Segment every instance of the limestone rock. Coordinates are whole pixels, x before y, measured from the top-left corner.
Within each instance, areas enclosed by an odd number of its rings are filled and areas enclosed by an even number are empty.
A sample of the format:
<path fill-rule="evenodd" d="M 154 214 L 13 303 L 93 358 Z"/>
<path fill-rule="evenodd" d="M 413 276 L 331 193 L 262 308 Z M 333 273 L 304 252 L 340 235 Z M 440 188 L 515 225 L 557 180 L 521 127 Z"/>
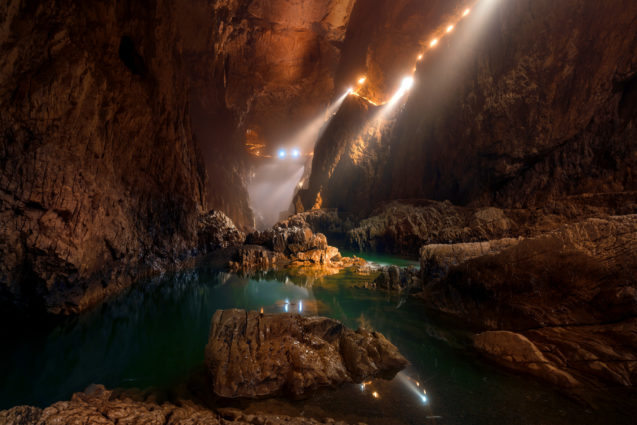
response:
<path fill-rule="evenodd" d="M 314 233 L 305 221 L 303 215 L 295 215 L 274 225 L 271 229 L 263 231 L 256 231 L 247 235 L 246 240 L 246 245 L 237 251 L 230 265 L 231 269 L 239 271 L 253 271 L 274 269 L 286 266 L 309 267 L 323 269 L 329 274 L 335 273 L 343 267 L 350 267 L 360 263 L 361 259 L 342 258 L 337 248 L 328 245 L 325 235 L 318 233 Z"/>
<path fill-rule="evenodd" d="M 199 245 L 206 251 L 211 251 L 217 249 L 241 245 L 245 242 L 245 235 L 235 227 L 234 223 L 221 211 L 212 210 L 203 216 L 199 223 Z"/>
<path fill-rule="evenodd" d="M 408 267 L 398 267 L 393 265 L 389 266 L 379 267 L 378 270 L 380 273 L 373 282 L 373 285 L 378 288 L 389 290 L 416 292 L 422 290 L 422 282 L 419 271 L 412 266 Z"/>
<path fill-rule="evenodd" d="M 334 387 L 347 382 L 359 382 L 371 376 L 390 377 L 407 365 L 407 361 L 390 342 L 379 333 L 362 330 L 354 331 L 348 329 L 337 321 L 322 317 L 307 317 L 291 314 L 262 314 L 240 310 L 219 310 L 213 315 L 210 335 L 206 350 L 206 364 L 211 375 L 214 392 L 223 397 L 263 397 L 286 394 L 298 397 L 321 387 Z"/>
<path fill-rule="evenodd" d="M 514 226 L 514 222 L 501 210 L 496 208 L 474 209 L 455 206 L 448 202 L 423 201 L 415 202 L 392 202 L 375 211 L 372 216 L 362 220 L 347 233 L 348 243 L 353 249 L 379 251 L 412 255 L 418 252 L 423 244 L 439 243 L 471 242 L 508 236 Z"/>
<path fill-rule="evenodd" d="M 637 321 L 637 262 L 634 254 L 637 250 L 637 215 L 628 215 L 586 220 L 578 223 L 564 225 L 553 231 L 538 236 L 512 241 L 493 241 L 475 246 L 468 244 L 445 247 L 425 247 L 424 252 L 448 253 L 451 259 L 439 256 L 438 262 L 448 268 L 435 279 L 427 281 L 421 297 L 429 308 L 454 317 L 474 328 L 488 331 L 476 336 L 475 346 L 495 361 L 509 368 L 526 372 L 558 385 L 572 386 L 578 383 L 596 386 L 613 385 L 632 386 L 637 383 Z"/>
<path fill-rule="evenodd" d="M 477 349 L 488 356 L 509 368 L 520 371 L 526 372 L 537 376 L 542 379 L 564 387 L 573 387 L 578 385 L 579 383 L 573 376 L 551 364 L 537 347 L 523 335 L 516 333 L 505 331 L 488 331 L 474 336 L 474 344 Z"/>
<path fill-rule="evenodd" d="M 480 242 L 464 243 L 442 244 L 430 244 L 423 246 L 420 250 L 420 261 L 422 274 L 424 279 L 437 278 L 442 278 L 447 275 L 451 267 L 460 265 L 472 259 L 496 254 L 503 250 L 518 244 L 522 238 L 505 238 Z"/>
<path fill-rule="evenodd" d="M 167 402 L 160 404 L 152 400 L 135 400 L 125 395 L 118 395 L 100 385 L 93 385 L 84 392 L 74 394 L 70 401 L 61 401 L 43 409 L 27 406 L 19 406 L 0 412 L 0 425 L 28 425 L 88 423 L 110 425 L 126 423 L 132 425 L 181 425 L 188 424 L 221 425 L 233 424 L 240 425 L 260 425 L 264 424 L 279 425 L 317 425 L 326 422 L 311 418 L 261 414 L 246 414 L 236 409 L 220 409 L 216 412 L 188 400 L 180 400 L 175 404 Z M 333 420 L 329 422 L 339 425 L 347 425 Z"/>

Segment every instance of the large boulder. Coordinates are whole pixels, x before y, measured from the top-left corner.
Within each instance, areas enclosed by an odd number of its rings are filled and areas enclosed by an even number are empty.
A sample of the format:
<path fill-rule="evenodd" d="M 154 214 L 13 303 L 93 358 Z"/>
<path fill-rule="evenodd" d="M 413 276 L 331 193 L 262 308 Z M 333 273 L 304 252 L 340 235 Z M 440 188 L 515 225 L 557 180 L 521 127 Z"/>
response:
<path fill-rule="evenodd" d="M 206 364 L 212 378 L 213 391 L 221 397 L 264 397 L 284 394 L 298 397 L 320 387 L 334 387 L 347 382 L 360 382 L 374 376 L 390 378 L 409 363 L 382 334 L 360 329 L 354 332 L 335 320 L 323 317 L 307 317 L 291 314 L 260 314 L 256 311 L 233 310 L 217 310 L 212 319 L 210 336 L 206 349 Z"/>
<path fill-rule="evenodd" d="M 240 245 L 244 243 L 245 239 L 245 234 L 236 228 L 232 220 L 220 211 L 212 210 L 202 216 L 199 223 L 198 235 L 200 248 L 206 251 Z"/>

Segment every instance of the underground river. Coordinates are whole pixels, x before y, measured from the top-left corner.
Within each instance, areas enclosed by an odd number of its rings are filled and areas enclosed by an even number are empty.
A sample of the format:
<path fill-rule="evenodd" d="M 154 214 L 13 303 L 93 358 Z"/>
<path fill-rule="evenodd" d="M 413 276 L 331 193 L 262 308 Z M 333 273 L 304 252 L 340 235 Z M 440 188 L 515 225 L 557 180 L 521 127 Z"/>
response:
<path fill-rule="evenodd" d="M 322 391 L 305 400 L 291 401 L 280 399 L 253 401 L 239 400 L 228 403 L 246 410 L 342 419 L 354 423 L 361 421 L 372 424 L 416 424 L 429 423 L 454 424 L 525 423 L 564 424 L 627 423 L 634 412 L 617 407 L 617 396 L 613 408 L 606 408 L 602 400 L 595 408 L 585 406 L 533 380 L 509 374 L 489 365 L 460 347 L 460 342 L 468 336 L 447 326 L 437 326 L 427 316 L 417 298 L 364 289 L 361 285 L 374 278 L 345 271 L 335 275 L 319 278 L 272 272 L 254 279 L 217 271 L 213 267 L 201 266 L 195 269 L 154 278 L 84 314 L 51 326 L 7 335 L 0 357 L 4 369 L 0 391 L 0 409 L 23 404 L 46 406 L 69 397 L 94 382 L 135 394 L 140 389 L 160 394 L 165 398 L 193 397 L 204 403 L 229 404 L 215 399 L 205 390 L 203 361 L 211 317 L 217 309 L 238 308 L 279 312 L 325 315 L 339 320 L 350 327 L 366 326 L 382 332 L 410 361 L 411 365 L 390 382 L 378 380 L 362 385 L 349 385 L 333 391 Z M 630 406 L 630 396 L 625 394 L 626 406 Z M 392 262 L 386 256 L 382 262 Z"/>

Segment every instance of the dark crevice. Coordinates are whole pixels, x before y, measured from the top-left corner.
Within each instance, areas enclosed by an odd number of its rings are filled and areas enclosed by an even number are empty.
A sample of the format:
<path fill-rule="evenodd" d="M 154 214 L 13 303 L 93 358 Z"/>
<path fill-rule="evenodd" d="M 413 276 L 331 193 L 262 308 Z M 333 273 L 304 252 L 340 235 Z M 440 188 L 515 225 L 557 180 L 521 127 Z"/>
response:
<path fill-rule="evenodd" d="M 143 59 L 139 54 L 132 39 L 125 34 L 121 39 L 118 51 L 119 57 L 127 68 L 128 68 L 133 75 L 138 75 L 143 76 L 147 73 Z"/>

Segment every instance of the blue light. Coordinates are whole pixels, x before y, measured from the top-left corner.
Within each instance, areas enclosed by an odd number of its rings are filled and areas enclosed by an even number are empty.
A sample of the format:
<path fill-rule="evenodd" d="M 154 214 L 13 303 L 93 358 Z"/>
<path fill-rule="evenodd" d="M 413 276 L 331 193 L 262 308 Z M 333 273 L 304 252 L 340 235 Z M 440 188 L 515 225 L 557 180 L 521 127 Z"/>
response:
<path fill-rule="evenodd" d="M 427 403 L 428 399 L 426 395 L 422 395 L 424 396 L 421 396 L 421 399 L 423 403 Z"/>
<path fill-rule="evenodd" d="M 286 151 L 283 149 L 282 149 L 278 151 L 278 157 L 281 158 L 281 159 L 286 157 Z"/>
<path fill-rule="evenodd" d="M 291 157 L 298 158 L 300 155 L 300 151 L 297 149 L 293 149 L 291 155 L 293 156 Z"/>

